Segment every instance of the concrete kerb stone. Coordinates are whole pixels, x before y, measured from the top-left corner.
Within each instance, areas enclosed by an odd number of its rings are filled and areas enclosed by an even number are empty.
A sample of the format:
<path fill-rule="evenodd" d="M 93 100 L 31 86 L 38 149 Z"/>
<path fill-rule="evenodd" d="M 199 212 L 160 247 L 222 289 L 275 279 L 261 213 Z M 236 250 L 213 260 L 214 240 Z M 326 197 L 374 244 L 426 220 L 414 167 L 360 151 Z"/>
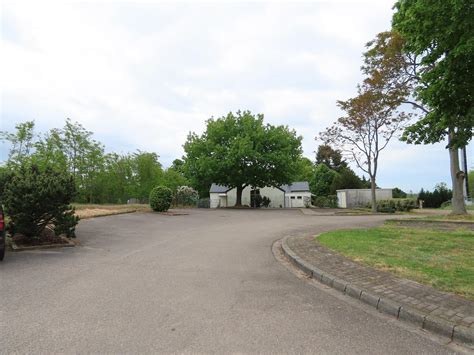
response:
<path fill-rule="evenodd" d="M 311 277 L 313 277 L 313 274 L 312 265 L 306 262 L 295 254 L 289 247 L 287 243 L 287 239 L 290 237 L 287 237 L 283 239 L 282 244 L 282 248 L 284 253 L 290 260 L 294 265 L 307 274 Z"/>
<path fill-rule="evenodd" d="M 345 293 L 348 282 L 345 281 L 337 278 L 336 277 L 333 281 L 332 287 L 337 290 L 343 293 Z"/>
<path fill-rule="evenodd" d="M 430 331 L 437 333 L 450 339 L 453 339 L 453 335 L 455 326 L 455 324 L 439 318 L 428 315 L 428 316 L 425 317 L 425 320 L 423 328 Z"/>
<path fill-rule="evenodd" d="M 288 236 L 283 239 L 281 244 L 284 253 L 295 266 L 319 281 L 354 298 L 358 299 L 384 313 L 391 315 L 400 320 L 408 322 L 427 330 L 449 338 L 450 339 L 470 346 L 474 346 L 474 328 L 455 324 L 434 316 L 426 315 L 419 312 L 408 307 L 403 306 L 387 298 L 381 298 L 373 294 L 334 276 L 317 268 L 303 260 L 292 251 L 287 242 Z"/>
<path fill-rule="evenodd" d="M 360 298 L 361 301 L 374 307 L 375 309 L 376 307 L 377 309 L 380 298 L 380 297 L 377 296 L 365 291 L 362 291 Z"/>
<path fill-rule="evenodd" d="M 313 272 L 313 278 L 319 281 L 323 281 L 322 280 L 324 273 L 323 271 L 313 266 L 312 268 Z"/>
<path fill-rule="evenodd" d="M 350 296 L 357 299 L 361 299 L 360 298 L 362 291 L 361 289 L 353 285 L 349 284 L 346 287 L 345 293 Z"/>
<path fill-rule="evenodd" d="M 404 306 L 403 305 L 400 309 L 399 314 L 399 319 L 413 324 L 414 325 L 418 326 L 421 328 L 423 328 L 426 316 L 418 311 L 415 310 Z"/>
<path fill-rule="evenodd" d="M 472 347 L 474 347 L 474 328 L 470 327 L 466 327 L 461 325 L 456 325 L 454 328 L 453 336 L 453 340 L 456 341 L 461 342 L 468 345 Z"/>
<path fill-rule="evenodd" d="M 321 278 L 321 282 L 326 285 L 330 287 L 333 287 L 334 276 L 327 274 L 323 274 Z"/>
<path fill-rule="evenodd" d="M 397 318 L 397 320 L 399 316 L 399 312 L 402 306 L 398 304 L 389 299 L 384 298 L 380 298 L 377 308 L 381 312 L 389 314 Z"/>

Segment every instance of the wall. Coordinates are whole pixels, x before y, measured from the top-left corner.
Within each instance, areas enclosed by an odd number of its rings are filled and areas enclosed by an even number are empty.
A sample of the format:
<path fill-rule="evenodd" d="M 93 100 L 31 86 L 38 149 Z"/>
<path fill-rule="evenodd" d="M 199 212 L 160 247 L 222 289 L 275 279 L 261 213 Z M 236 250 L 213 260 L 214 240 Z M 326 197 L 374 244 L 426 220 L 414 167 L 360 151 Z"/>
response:
<path fill-rule="evenodd" d="M 267 197 L 271 200 L 269 207 L 272 208 L 304 207 L 304 197 L 307 197 L 311 199 L 311 192 L 298 192 L 286 193 L 286 203 L 285 200 L 285 193 L 278 188 L 272 187 L 265 187 L 260 189 L 260 195 L 263 197 Z M 234 188 L 227 192 L 226 206 L 223 202 L 223 198 L 219 196 L 224 193 L 210 193 L 210 208 L 227 207 L 231 207 L 235 206 L 236 198 L 236 189 Z M 242 205 L 250 206 L 251 203 L 250 198 L 252 188 L 248 186 L 243 190 L 242 197 Z M 302 197 L 301 199 L 297 199 L 298 195 Z M 295 197 L 295 199 L 291 199 L 291 195 Z"/>
<path fill-rule="evenodd" d="M 263 198 L 265 196 L 270 198 L 271 202 L 269 207 L 274 208 L 280 208 L 280 204 L 283 208 L 284 204 L 284 192 L 278 188 L 270 187 L 260 188 L 260 194 Z M 242 205 L 250 206 L 251 203 L 250 198 L 250 193 L 253 187 L 247 186 L 242 193 Z M 235 205 L 236 199 L 236 190 L 235 188 L 227 192 L 227 205 L 230 207 Z"/>
<path fill-rule="evenodd" d="M 271 201 L 269 207 L 274 208 L 283 208 L 284 206 L 284 192 L 281 190 L 277 188 L 271 187 L 265 187 L 260 189 L 260 194 L 263 198 L 264 196 L 270 198 Z"/>
<path fill-rule="evenodd" d="M 220 197 L 219 198 L 220 193 L 210 193 L 210 208 L 212 208 L 223 207 L 219 205 Z"/>
<path fill-rule="evenodd" d="M 337 190 L 338 202 L 339 207 L 344 207 L 341 204 L 342 193 L 346 194 L 346 208 L 361 207 L 366 207 L 371 201 L 371 189 L 347 189 L 345 190 Z M 384 200 L 392 198 L 392 189 L 376 189 L 376 200 Z"/>
<path fill-rule="evenodd" d="M 311 193 L 309 192 L 289 192 L 291 193 L 286 193 L 286 205 L 284 205 L 288 208 L 300 208 L 305 207 L 304 203 L 305 197 L 308 197 L 310 202 L 311 200 Z M 290 198 L 294 196 L 294 199 Z M 298 197 L 302 197 L 299 200 Z"/>

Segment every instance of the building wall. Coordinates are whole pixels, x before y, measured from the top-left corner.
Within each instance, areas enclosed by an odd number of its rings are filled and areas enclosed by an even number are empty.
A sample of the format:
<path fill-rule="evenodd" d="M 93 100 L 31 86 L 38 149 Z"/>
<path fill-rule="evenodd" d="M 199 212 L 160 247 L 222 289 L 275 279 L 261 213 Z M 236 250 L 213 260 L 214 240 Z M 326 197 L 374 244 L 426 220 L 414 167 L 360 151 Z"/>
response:
<path fill-rule="evenodd" d="M 265 187 L 260 189 L 260 194 L 262 197 L 266 197 L 270 198 L 271 201 L 269 207 L 274 208 L 283 208 L 284 206 L 284 201 L 285 193 L 281 190 L 277 188 L 271 187 Z"/>
<path fill-rule="evenodd" d="M 285 207 L 290 208 L 301 208 L 305 207 L 304 202 L 305 201 L 305 197 L 310 199 L 308 200 L 311 201 L 311 193 L 309 192 L 289 192 L 291 193 L 286 193 L 286 202 Z"/>
<path fill-rule="evenodd" d="M 265 187 L 260 189 L 260 195 L 263 197 L 268 197 L 271 201 L 269 207 L 273 208 L 277 208 L 284 207 L 284 192 L 278 188 L 272 187 Z M 246 205 L 250 206 L 251 202 L 251 197 L 250 199 L 252 187 L 248 186 L 242 191 L 242 205 Z M 227 192 L 227 206 L 231 207 L 235 205 L 236 201 L 236 189 L 234 188 Z"/>
<path fill-rule="evenodd" d="M 220 197 L 219 198 L 220 193 L 210 193 L 210 208 L 212 208 L 225 207 L 219 205 Z"/>
<path fill-rule="evenodd" d="M 270 200 L 270 208 L 304 207 L 304 198 L 307 197 L 311 199 L 311 192 L 298 192 L 286 193 L 278 188 L 272 187 L 259 188 L 261 197 L 268 197 Z M 210 208 L 227 207 L 235 206 L 236 200 L 236 190 L 235 188 L 228 191 L 226 199 L 222 197 L 223 193 L 210 193 Z M 250 206 L 251 202 L 251 193 L 252 187 L 248 186 L 242 191 L 242 205 Z M 290 198 L 294 196 L 294 199 Z M 298 197 L 302 197 L 299 200 Z"/>
<path fill-rule="evenodd" d="M 337 190 L 338 204 L 339 207 L 342 208 L 365 207 L 371 200 L 371 189 L 347 189 L 345 190 Z M 376 189 L 376 200 L 384 200 L 392 198 L 392 189 Z M 345 194 L 345 199 L 346 205 L 343 204 L 344 198 Z"/>

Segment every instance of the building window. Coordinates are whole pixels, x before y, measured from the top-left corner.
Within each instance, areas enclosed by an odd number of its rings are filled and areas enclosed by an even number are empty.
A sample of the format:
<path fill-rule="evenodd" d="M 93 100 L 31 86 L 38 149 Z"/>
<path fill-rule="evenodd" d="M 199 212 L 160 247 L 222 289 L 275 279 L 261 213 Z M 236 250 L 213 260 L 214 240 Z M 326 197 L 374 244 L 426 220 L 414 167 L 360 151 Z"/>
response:
<path fill-rule="evenodd" d="M 295 199 L 295 196 L 292 196 L 289 198 L 294 199 Z"/>
<path fill-rule="evenodd" d="M 302 199 L 302 196 L 297 196 L 297 199 Z"/>

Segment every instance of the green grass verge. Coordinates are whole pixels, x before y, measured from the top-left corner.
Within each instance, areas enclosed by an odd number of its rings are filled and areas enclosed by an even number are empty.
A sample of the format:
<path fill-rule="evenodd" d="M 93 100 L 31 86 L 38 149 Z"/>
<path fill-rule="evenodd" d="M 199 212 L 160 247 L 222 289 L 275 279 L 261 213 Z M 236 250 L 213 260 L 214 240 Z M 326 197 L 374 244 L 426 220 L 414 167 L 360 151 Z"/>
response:
<path fill-rule="evenodd" d="M 379 228 L 328 232 L 321 235 L 318 240 L 325 246 L 366 265 L 392 272 L 399 276 L 411 279 L 434 287 L 441 290 L 456 293 L 474 301 L 474 232 L 463 228 L 452 231 L 441 231 L 432 229 L 412 228 L 390 225 L 386 225 Z"/>
<path fill-rule="evenodd" d="M 432 220 L 439 221 L 454 222 L 459 221 L 464 222 L 462 221 L 469 222 L 474 222 L 474 216 L 473 214 L 470 214 L 466 215 L 435 215 L 418 218 L 415 219 L 418 220 L 427 221 Z"/>
<path fill-rule="evenodd" d="M 446 210 L 448 211 L 452 209 L 452 206 L 450 205 L 446 205 L 448 206 L 441 207 L 440 210 Z M 466 210 L 470 211 L 474 211 L 474 205 L 466 205 Z"/>

